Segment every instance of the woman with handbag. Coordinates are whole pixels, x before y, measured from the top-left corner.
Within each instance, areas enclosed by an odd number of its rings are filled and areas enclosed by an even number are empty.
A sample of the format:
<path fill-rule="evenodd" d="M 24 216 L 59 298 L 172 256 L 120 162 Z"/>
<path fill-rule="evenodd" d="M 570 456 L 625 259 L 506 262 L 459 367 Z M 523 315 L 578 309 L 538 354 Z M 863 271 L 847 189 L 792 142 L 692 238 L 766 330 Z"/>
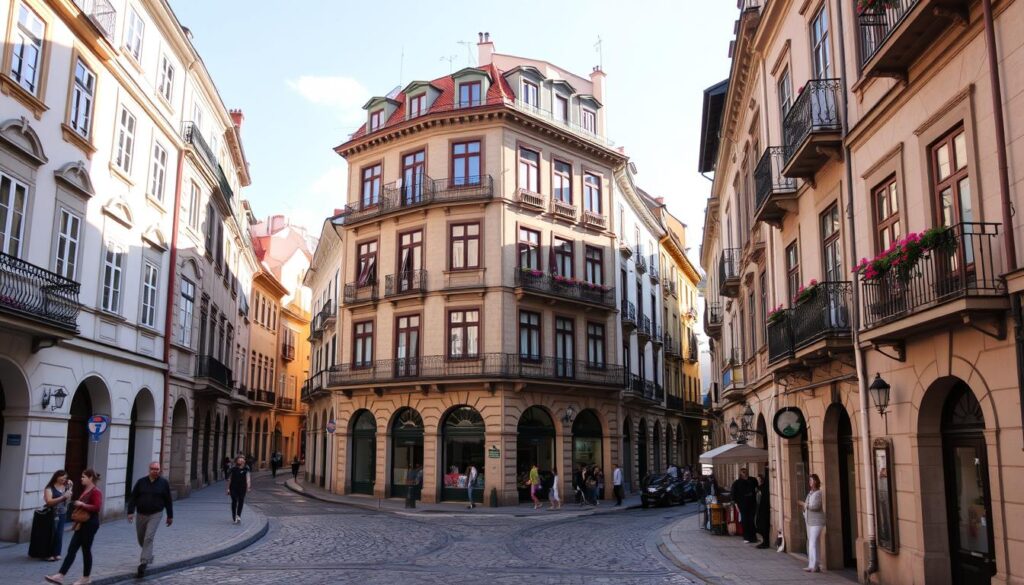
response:
<path fill-rule="evenodd" d="M 54 514 L 53 525 L 52 552 L 46 561 L 59 561 L 62 549 L 62 539 L 67 516 L 67 503 L 73 496 L 73 485 L 65 470 L 57 470 L 44 489 L 44 498 L 46 506 L 53 510 Z"/>
<path fill-rule="evenodd" d="M 92 555 L 91 548 L 96 533 L 99 527 L 99 514 L 102 508 L 103 498 L 102 492 L 95 485 L 100 479 L 100 474 L 90 468 L 82 473 L 81 481 L 83 490 L 78 500 L 72 502 L 73 510 L 71 514 L 71 519 L 74 524 L 74 534 L 70 543 L 67 555 L 58 574 L 45 576 L 46 581 L 57 584 L 62 584 L 65 576 L 75 560 L 78 550 L 82 549 L 83 561 L 83 577 L 73 583 L 76 585 L 88 585 L 91 581 Z"/>

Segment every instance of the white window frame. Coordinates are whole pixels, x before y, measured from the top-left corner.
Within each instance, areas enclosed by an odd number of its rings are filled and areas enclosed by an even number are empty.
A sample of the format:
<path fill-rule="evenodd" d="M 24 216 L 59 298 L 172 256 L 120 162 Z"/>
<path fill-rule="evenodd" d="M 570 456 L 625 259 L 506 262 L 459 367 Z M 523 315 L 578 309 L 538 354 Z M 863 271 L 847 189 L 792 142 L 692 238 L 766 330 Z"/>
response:
<path fill-rule="evenodd" d="M 142 294 L 140 324 L 147 327 L 155 329 L 157 318 L 157 300 L 159 288 L 159 268 L 151 262 L 145 261 L 143 265 Z"/>
<path fill-rule="evenodd" d="M 597 120 L 595 111 L 585 108 L 581 108 L 581 127 L 586 131 L 595 134 L 597 133 Z"/>
<path fill-rule="evenodd" d="M 179 313 L 180 343 L 184 346 L 191 347 L 192 339 L 192 331 L 196 288 L 194 283 L 186 277 L 182 277 L 179 292 L 180 298 Z"/>
<path fill-rule="evenodd" d="M 199 201 L 201 198 L 199 185 L 195 181 L 191 181 L 190 191 L 188 195 L 184 200 L 187 206 L 184 214 L 191 229 L 198 231 L 199 227 Z"/>
<path fill-rule="evenodd" d="M 77 265 L 80 242 L 82 220 L 81 216 L 61 205 L 58 212 L 57 239 L 54 262 L 54 272 L 67 279 L 75 281 L 77 276 Z"/>
<path fill-rule="evenodd" d="M 175 73 L 175 69 L 172 60 L 165 54 L 161 56 L 161 62 L 158 83 L 158 93 L 169 105 L 173 99 L 173 85 Z"/>
<path fill-rule="evenodd" d="M 523 79 L 521 85 L 521 100 L 526 104 L 535 108 L 539 107 L 540 93 L 539 85 L 526 79 Z"/>
<path fill-rule="evenodd" d="M 159 202 L 163 203 L 165 190 L 167 161 L 168 155 L 166 150 L 159 142 L 154 140 L 153 149 L 153 156 L 151 166 L 151 173 L 148 194 Z"/>
<path fill-rule="evenodd" d="M 78 57 L 75 69 L 71 102 L 71 108 L 69 114 L 69 124 L 73 130 L 86 139 L 90 138 L 96 85 L 96 77 L 93 71 L 82 59 Z"/>
<path fill-rule="evenodd" d="M 0 215 L 0 246 L 0 252 L 16 257 L 20 257 L 24 231 L 25 217 L 25 211 L 29 194 L 29 186 L 10 175 L 0 172 Z M 19 202 L 17 197 L 19 190 L 21 194 Z"/>
<path fill-rule="evenodd" d="M 104 253 L 102 286 L 101 291 L 101 309 L 110 313 L 120 314 L 123 302 L 124 266 L 125 254 L 121 248 L 108 244 Z"/>
<path fill-rule="evenodd" d="M 43 59 L 43 41 L 45 37 L 46 23 L 33 9 L 23 2 L 19 2 L 17 20 L 12 32 L 12 52 L 11 67 L 8 73 L 19 85 L 34 96 L 39 95 L 40 76 Z M 29 59 L 27 54 L 28 50 L 34 50 L 34 54 Z"/>
<path fill-rule="evenodd" d="M 131 170 L 135 139 L 135 133 L 137 121 L 135 117 L 126 107 L 122 105 L 118 118 L 118 136 L 115 148 L 115 165 L 126 174 L 130 174 Z"/>
<path fill-rule="evenodd" d="M 145 24 L 136 10 L 133 8 L 129 11 L 126 28 L 124 46 L 127 50 L 128 54 L 132 56 L 137 63 L 141 60 L 141 53 L 145 27 Z"/>

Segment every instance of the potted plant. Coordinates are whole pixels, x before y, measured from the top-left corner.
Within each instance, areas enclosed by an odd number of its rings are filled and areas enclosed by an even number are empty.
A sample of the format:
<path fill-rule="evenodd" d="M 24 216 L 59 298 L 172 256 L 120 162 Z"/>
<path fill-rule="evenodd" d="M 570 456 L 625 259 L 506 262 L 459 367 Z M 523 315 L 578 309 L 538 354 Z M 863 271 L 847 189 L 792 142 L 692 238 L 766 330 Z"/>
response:
<path fill-rule="evenodd" d="M 787 314 L 782 304 L 780 304 L 769 312 L 766 318 L 768 324 L 774 324 L 778 323 L 782 321 L 786 318 Z"/>
<path fill-rule="evenodd" d="M 812 278 L 806 286 L 802 285 L 798 288 L 796 295 L 794 295 L 793 302 L 796 304 L 801 304 L 812 299 L 816 296 L 819 285 L 818 281 Z"/>

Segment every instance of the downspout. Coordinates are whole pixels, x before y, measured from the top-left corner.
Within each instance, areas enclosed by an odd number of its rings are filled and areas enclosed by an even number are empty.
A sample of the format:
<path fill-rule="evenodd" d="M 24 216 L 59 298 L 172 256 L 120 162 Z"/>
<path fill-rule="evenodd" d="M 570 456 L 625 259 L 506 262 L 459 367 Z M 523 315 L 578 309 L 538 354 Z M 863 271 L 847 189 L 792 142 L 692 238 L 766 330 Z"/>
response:
<path fill-rule="evenodd" d="M 873 478 L 872 466 L 870 422 L 867 386 L 867 370 L 864 352 L 860 347 L 859 336 L 861 317 L 860 291 L 855 278 L 851 287 L 852 319 L 851 333 L 858 384 L 861 459 L 863 468 L 863 478 Z M 845 174 L 847 197 L 846 207 L 847 233 L 850 256 L 854 262 L 857 257 L 855 236 L 853 172 L 850 146 L 846 138 L 849 132 L 849 121 L 847 73 L 845 43 L 844 12 L 841 5 L 835 12 L 838 20 L 840 62 L 840 77 L 842 112 L 842 133 L 844 145 Z M 865 569 L 865 576 L 878 571 L 878 557 L 875 530 L 875 497 L 873 481 L 865 481 L 865 527 L 868 559 Z"/>
<path fill-rule="evenodd" d="M 170 400 L 170 357 L 173 315 L 172 307 L 174 306 L 176 269 L 180 215 L 180 201 L 184 160 L 184 149 L 178 151 L 178 158 L 174 197 L 174 204 L 170 247 L 167 294 L 165 306 L 165 317 L 163 347 L 163 360 L 166 367 L 164 371 L 164 399 L 160 452 L 161 466 L 170 469 L 169 453 L 166 453 L 169 418 Z"/>

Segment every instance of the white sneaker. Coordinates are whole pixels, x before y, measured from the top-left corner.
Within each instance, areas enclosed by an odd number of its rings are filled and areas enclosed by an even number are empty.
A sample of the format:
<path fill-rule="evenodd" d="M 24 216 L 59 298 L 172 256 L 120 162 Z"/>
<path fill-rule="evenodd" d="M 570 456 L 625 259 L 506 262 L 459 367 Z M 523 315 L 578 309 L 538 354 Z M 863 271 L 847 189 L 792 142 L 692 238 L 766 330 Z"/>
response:
<path fill-rule="evenodd" d="M 241 519 L 237 516 L 235 516 L 233 520 L 233 524 L 239 524 L 240 520 Z"/>

